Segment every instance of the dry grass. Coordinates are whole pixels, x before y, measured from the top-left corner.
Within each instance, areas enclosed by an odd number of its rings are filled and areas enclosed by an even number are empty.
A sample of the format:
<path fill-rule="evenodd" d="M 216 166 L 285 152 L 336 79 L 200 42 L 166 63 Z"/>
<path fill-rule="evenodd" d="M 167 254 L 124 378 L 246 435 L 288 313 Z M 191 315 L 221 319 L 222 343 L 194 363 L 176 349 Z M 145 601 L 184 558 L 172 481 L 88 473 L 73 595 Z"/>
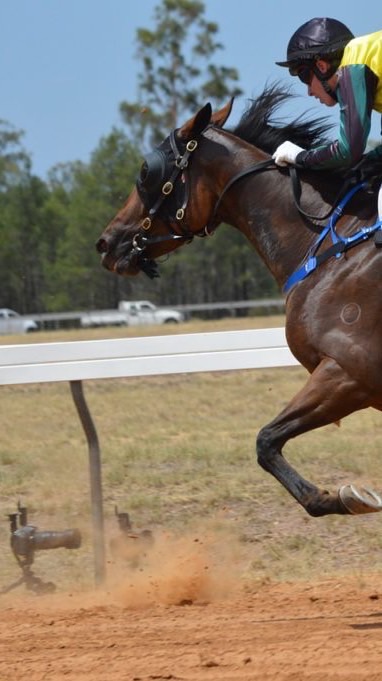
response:
<path fill-rule="evenodd" d="M 136 528 L 169 529 L 180 532 L 208 521 L 221 533 L 240 538 L 247 555 L 246 575 L 286 579 L 350 571 L 359 574 L 367 568 L 380 569 L 382 541 L 379 516 L 313 519 L 307 516 L 277 483 L 257 466 L 254 453 L 255 436 L 260 427 L 273 418 L 305 382 L 305 370 L 295 368 L 94 381 L 85 384 L 85 393 L 96 424 L 102 450 L 104 506 L 108 539 L 117 533 L 113 506 L 129 511 Z M 53 384 L 2 387 L 0 462 L 0 537 L 3 583 L 18 577 L 18 569 L 10 552 L 6 514 L 13 511 L 19 499 L 28 505 L 31 521 L 45 530 L 79 526 L 84 536 L 84 547 L 78 551 L 50 551 L 36 558 L 36 573 L 61 583 L 89 584 L 92 580 L 92 557 L 87 446 L 67 385 Z M 370 410 L 348 417 L 339 428 L 333 425 L 289 442 L 285 451 L 288 458 L 306 478 L 333 490 L 346 481 L 378 485 L 382 421 L 379 414 Z M 144 329 L 149 333 L 187 332 L 283 325 L 282 316 L 264 319 L 193 322 L 180 327 Z M 26 338 L 33 342 L 79 338 L 74 332 L 53 332 Z M 106 337 L 106 330 L 81 337 Z M 135 329 L 126 329 L 124 335 L 138 335 Z M 113 337 L 122 335 L 120 329 L 111 331 Z M 7 338 L 7 342 L 25 341 Z"/>

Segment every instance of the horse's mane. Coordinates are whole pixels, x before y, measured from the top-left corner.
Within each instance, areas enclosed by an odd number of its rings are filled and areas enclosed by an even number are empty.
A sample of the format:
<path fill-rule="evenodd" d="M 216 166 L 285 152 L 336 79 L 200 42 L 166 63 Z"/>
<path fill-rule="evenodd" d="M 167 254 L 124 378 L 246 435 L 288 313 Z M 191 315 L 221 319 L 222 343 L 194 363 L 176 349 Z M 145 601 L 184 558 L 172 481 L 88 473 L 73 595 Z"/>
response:
<path fill-rule="evenodd" d="M 249 106 L 242 116 L 239 122 L 231 131 L 234 135 L 268 153 L 272 154 L 280 143 L 288 140 L 306 149 L 328 142 L 328 132 L 332 126 L 326 118 L 307 120 L 303 114 L 288 123 L 283 122 L 280 118 L 273 118 L 282 103 L 290 102 L 295 96 L 288 88 L 277 83 L 266 87 L 256 99 L 250 101 Z"/>

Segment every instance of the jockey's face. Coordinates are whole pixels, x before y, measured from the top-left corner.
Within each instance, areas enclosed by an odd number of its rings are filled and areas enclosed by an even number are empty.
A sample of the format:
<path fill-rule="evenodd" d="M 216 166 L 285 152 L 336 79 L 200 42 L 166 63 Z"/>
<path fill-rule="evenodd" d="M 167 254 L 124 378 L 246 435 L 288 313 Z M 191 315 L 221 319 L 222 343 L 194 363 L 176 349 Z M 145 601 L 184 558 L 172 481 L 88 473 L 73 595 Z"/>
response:
<path fill-rule="evenodd" d="M 308 86 L 308 92 L 309 96 L 313 96 L 318 99 L 321 103 L 326 105 L 330 107 L 334 106 L 337 102 L 326 92 L 323 86 L 322 82 L 317 76 L 312 73 L 312 78 L 310 83 Z M 330 66 L 325 60 L 319 60 L 316 62 L 316 66 L 323 74 L 327 72 Z M 337 75 L 335 74 L 327 81 L 331 89 L 335 90 L 337 83 Z"/>

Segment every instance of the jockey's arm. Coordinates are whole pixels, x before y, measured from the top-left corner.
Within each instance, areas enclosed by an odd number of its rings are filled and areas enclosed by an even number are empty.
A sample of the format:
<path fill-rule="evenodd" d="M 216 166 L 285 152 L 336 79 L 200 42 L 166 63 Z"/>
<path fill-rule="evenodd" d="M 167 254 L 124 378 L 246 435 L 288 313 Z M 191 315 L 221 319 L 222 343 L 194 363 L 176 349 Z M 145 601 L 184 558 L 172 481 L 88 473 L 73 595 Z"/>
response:
<path fill-rule="evenodd" d="M 377 77 L 369 67 L 363 64 L 345 66 L 339 69 L 336 93 L 340 109 L 340 120 L 339 135 L 336 141 L 299 153 L 296 159 L 297 163 L 304 167 L 315 169 L 350 167 L 356 164 L 361 158 L 364 152 L 370 130 L 373 104 L 378 81 Z"/>

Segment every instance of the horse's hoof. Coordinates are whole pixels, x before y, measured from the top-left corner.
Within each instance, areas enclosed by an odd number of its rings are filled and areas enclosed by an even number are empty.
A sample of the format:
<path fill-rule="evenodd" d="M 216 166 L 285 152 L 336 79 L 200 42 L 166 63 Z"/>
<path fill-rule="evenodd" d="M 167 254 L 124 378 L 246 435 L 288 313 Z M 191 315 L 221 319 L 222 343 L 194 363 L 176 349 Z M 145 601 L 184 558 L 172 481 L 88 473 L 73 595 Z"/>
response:
<path fill-rule="evenodd" d="M 378 512 L 382 510 L 382 499 L 371 489 L 364 487 L 358 489 L 351 484 L 341 486 L 338 492 L 339 499 L 347 511 L 351 514 L 363 514 L 367 513 Z"/>

